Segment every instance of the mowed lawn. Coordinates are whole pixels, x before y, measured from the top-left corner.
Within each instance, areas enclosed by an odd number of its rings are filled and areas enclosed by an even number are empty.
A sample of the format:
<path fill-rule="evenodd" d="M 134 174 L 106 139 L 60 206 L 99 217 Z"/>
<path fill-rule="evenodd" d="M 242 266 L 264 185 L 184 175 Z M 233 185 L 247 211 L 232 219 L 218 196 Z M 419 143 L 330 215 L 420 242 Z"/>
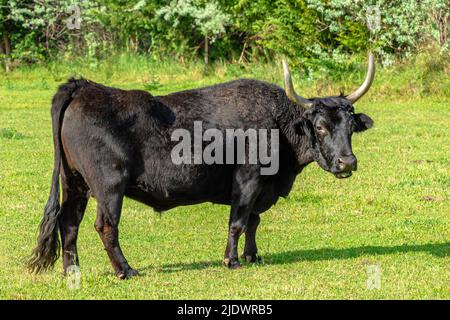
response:
<path fill-rule="evenodd" d="M 208 204 L 176 208 L 160 216 L 150 208 L 130 200 L 125 200 L 120 227 L 122 248 L 130 264 L 140 271 L 140 276 L 127 281 L 116 279 L 94 226 L 95 200 L 91 199 L 82 224 L 78 242 L 82 277 L 80 290 L 70 290 L 61 272 L 61 260 L 53 271 L 39 275 L 29 275 L 23 264 L 35 244 L 37 229 L 49 191 L 53 162 L 53 151 L 49 111 L 51 98 L 56 88 L 54 84 L 21 84 L 4 82 L 0 89 L 0 299 L 196 299 L 200 298 L 241 299 L 450 299 L 450 101 L 427 99 L 407 102 L 361 100 L 357 105 L 358 111 L 368 113 L 376 122 L 373 129 L 353 137 L 354 151 L 359 160 L 358 172 L 349 179 L 339 180 L 312 164 L 298 177 L 291 194 L 263 215 L 257 238 L 264 263 L 256 265 L 243 264 L 241 270 L 231 271 L 221 265 L 227 235 L 228 207 Z M 183 84 L 165 85 L 151 92 L 159 94 L 199 85 L 199 83 L 187 81 Z M 381 281 L 379 288 L 367 286 L 377 275 Z M 125 88 L 140 86 L 118 83 Z M 374 268 L 380 271 L 378 275 L 373 273 Z"/>

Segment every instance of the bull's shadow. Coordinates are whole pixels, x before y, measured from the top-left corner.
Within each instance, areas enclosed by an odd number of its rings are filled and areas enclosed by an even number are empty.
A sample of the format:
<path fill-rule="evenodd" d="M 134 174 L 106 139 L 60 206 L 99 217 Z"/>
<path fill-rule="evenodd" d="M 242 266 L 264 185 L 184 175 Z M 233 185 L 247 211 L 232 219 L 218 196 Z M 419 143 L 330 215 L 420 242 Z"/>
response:
<path fill-rule="evenodd" d="M 386 255 L 399 253 L 420 252 L 424 252 L 439 257 L 446 257 L 450 255 L 450 241 L 443 243 L 417 244 L 392 246 L 364 246 L 349 248 L 337 249 L 329 248 L 296 250 L 277 253 L 269 253 L 263 255 L 264 265 L 278 265 L 294 263 L 304 261 L 342 260 L 356 258 L 364 256 L 371 257 L 369 256 Z M 189 270 L 200 270 L 220 266 L 222 261 L 200 261 L 198 262 L 167 264 L 160 266 L 148 266 L 139 270 L 142 271 L 153 269 L 159 272 L 168 273 Z"/>

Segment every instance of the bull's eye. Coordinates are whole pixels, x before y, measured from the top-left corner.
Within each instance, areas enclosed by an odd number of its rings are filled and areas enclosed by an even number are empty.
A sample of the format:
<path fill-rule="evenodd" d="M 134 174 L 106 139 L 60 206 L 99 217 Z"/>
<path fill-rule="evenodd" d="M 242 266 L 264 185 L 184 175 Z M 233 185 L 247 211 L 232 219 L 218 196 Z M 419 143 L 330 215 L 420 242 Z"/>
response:
<path fill-rule="evenodd" d="M 325 134 L 327 131 L 327 130 L 324 126 L 320 125 L 317 125 L 316 127 L 316 131 L 321 135 Z"/>

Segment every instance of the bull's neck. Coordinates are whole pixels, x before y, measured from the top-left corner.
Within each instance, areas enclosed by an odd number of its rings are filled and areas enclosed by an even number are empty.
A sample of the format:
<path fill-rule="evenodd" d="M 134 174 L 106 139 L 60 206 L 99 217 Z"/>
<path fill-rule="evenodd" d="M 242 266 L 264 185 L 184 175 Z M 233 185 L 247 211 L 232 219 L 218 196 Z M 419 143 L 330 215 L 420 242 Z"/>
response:
<path fill-rule="evenodd" d="M 278 121 L 281 130 L 283 134 L 287 140 L 296 156 L 296 161 L 298 165 L 300 170 L 310 163 L 314 161 L 314 151 L 311 140 L 308 136 L 304 134 L 300 134 L 295 131 L 295 123 L 302 118 L 302 114 L 307 110 L 303 108 L 294 104 L 288 100 L 278 116 Z"/>

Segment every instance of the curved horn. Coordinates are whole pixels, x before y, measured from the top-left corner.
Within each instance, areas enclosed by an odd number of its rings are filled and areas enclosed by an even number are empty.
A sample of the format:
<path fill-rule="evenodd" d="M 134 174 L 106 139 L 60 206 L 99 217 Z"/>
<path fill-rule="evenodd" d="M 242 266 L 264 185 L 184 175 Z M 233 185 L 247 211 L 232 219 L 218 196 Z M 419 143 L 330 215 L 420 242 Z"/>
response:
<path fill-rule="evenodd" d="M 374 79 L 375 73 L 375 69 L 374 56 L 372 52 L 370 52 L 369 55 L 368 65 L 368 69 L 366 77 L 364 81 L 360 87 L 357 90 L 350 94 L 346 96 L 346 99 L 350 101 L 352 103 L 354 103 L 362 97 L 369 89 Z"/>
<path fill-rule="evenodd" d="M 304 108 L 311 108 L 314 104 L 309 100 L 297 95 L 293 87 L 291 76 L 287 62 L 283 59 L 282 61 L 284 73 L 284 77 L 285 91 L 288 98 L 293 102 Z"/>

